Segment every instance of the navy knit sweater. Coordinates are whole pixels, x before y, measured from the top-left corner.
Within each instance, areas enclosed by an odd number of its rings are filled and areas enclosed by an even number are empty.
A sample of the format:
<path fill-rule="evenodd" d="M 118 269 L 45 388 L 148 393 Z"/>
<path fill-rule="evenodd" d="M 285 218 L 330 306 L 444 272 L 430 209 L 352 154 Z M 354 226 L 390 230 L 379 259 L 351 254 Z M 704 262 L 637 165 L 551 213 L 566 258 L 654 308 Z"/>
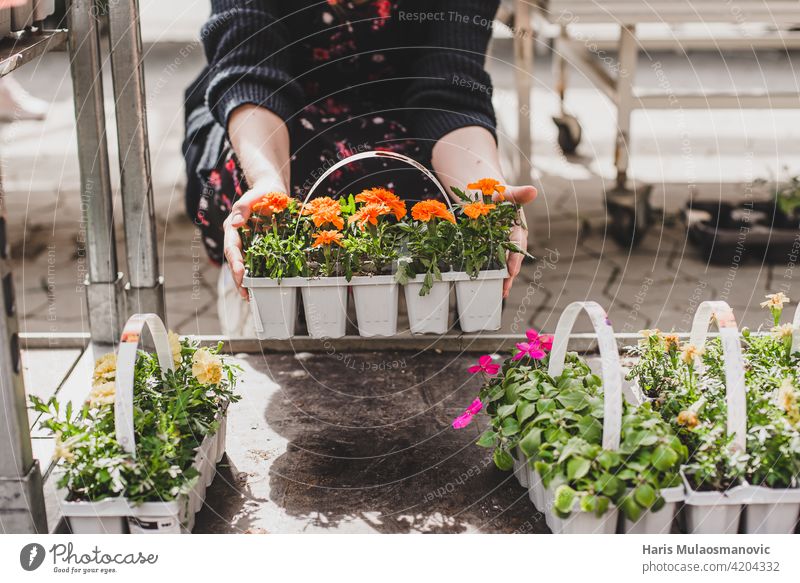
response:
<path fill-rule="evenodd" d="M 403 118 L 412 136 L 431 147 L 438 139 L 457 128 L 478 125 L 495 132 L 495 118 L 491 102 L 492 83 L 484 68 L 485 54 L 499 0 L 231 0 L 212 0 L 212 15 L 201 33 L 209 66 L 188 90 L 186 107 L 189 129 L 214 122 L 220 130 L 226 127 L 232 111 L 243 104 L 255 104 L 268 108 L 290 124 L 305 107 L 331 96 L 370 108 L 392 111 Z M 359 10 L 367 4 L 377 5 L 379 17 L 359 22 Z M 336 51 L 317 41 L 331 38 L 331 27 L 335 27 Z M 364 27 L 380 25 L 380 34 L 360 35 Z M 380 50 L 380 63 L 369 57 Z"/>

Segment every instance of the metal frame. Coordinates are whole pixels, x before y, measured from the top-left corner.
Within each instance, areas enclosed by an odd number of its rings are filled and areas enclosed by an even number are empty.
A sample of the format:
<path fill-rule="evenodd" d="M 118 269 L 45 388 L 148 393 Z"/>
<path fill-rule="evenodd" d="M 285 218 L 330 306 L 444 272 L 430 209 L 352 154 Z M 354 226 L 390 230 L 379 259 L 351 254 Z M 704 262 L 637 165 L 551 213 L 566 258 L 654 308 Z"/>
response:
<path fill-rule="evenodd" d="M 128 312 L 153 312 L 165 319 L 164 289 L 159 267 L 145 104 L 144 80 L 138 0 L 119 0 L 109 3 L 112 78 L 117 126 L 123 207 L 123 224 L 126 242 L 129 283 L 119 270 L 115 234 L 113 192 L 110 177 L 110 162 L 106 133 L 100 37 L 94 0 L 72 0 L 69 6 L 69 31 L 27 31 L 13 35 L 8 49 L 0 42 L 0 77 L 49 50 L 68 44 L 73 85 L 80 178 L 80 191 L 88 267 L 86 294 L 91 334 L 87 340 L 103 345 L 116 344 Z M 16 315 L 12 274 L 8 260 L 2 185 L 0 180 L 0 357 L 0 413 L 4 416 L 0 436 L 0 526 L 4 531 L 18 533 L 47 533 L 47 524 L 40 468 L 32 453 L 25 392 L 21 373 L 20 340 Z"/>
<path fill-rule="evenodd" d="M 797 3 L 789 0 L 743 0 L 732 10 L 730 5 L 722 0 L 688 8 L 685 3 L 664 0 L 648 3 L 631 0 L 619 0 L 609 3 L 601 3 L 596 0 L 514 0 L 517 27 L 528 27 L 533 19 L 536 29 L 556 25 L 560 31 L 554 42 L 553 63 L 556 90 L 560 99 L 562 115 L 567 114 L 564 102 L 567 85 L 567 65 L 573 66 L 588 78 L 617 106 L 618 118 L 615 153 L 616 183 L 618 192 L 627 189 L 628 177 L 631 116 L 634 109 L 666 109 L 674 107 L 676 98 L 683 109 L 720 109 L 765 108 L 800 109 L 800 93 L 686 93 L 675 95 L 637 91 L 634 84 L 638 52 L 646 43 L 637 37 L 636 24 L 644 23 L 740 22 L 744 16 L 748 22 L 764 22 L 788 28 L 796 23 L 798 12 Z M 625 75 L 612 76 L 581 40 L 570 37 L 568 26 L 572 23 L 598 23 L 619 25 L 620 33 L 617 43 L 619 68 Z M 739 49 L 776 48 L 776 34 L 783 43 L 797 43 L 800 35 L 776 30 L 773 36 L 745 37 L 739 40 Z M 674 38 L 671 45 L 685 49 L 695 47 L 721 49 L 718 39 L 695 37 L 691 39 Z M 530 153 L 530 143 L 520 141 L 519 163 L 521 168 Z M 516 66 L 525 70 L 532 65 L 526 55 L 517 52 Z M 520 104 L 530 102 L 527 86 L 517 87 Z M 531 124 L 521 109 L 518 120 L 520 126 Z M 731 38 L 721 40 L 727 48 L 733 47 Z M 658 47 L 665 47 L 666 39 L 658 39 Z M 532 54 L 533 39 L 528 42 Z"/>

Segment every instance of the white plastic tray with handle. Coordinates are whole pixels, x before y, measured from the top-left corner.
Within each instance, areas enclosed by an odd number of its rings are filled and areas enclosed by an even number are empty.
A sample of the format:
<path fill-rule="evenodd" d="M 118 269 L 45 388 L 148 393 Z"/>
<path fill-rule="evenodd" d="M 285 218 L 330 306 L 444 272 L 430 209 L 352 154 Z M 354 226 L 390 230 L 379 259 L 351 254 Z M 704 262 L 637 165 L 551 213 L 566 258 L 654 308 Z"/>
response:
<path fill-rule="evenodd" d="M 744 366 L 738 327 L 731 307 L 725 301 L 704 301 L 698 306 L 693 319 L 689 343 L 699 349 L 704 349 L 710 324 L 716 322 L 722 346 L 727 414 L 726 425 L 727 435 L 732 436 L 731 449 L 742 452 L 746 451 L 746 400 Z M 725 492 L 694 491 L 687 477 L 683 476 L 687 493 L 687 527 L 690 532 L 698 534 L 737 533 L 739 518 L 739 509 L 746 501 L 751 489 L 747 485 L 737 486 Z M 696 356 L 697 371 L 702 371 L 702 359 Z"/>
<path fill-rule="evenodd" d="M 555 330 L 548 368 L 548 375 L 554 378 L 562 374 L 564 368 L 569 339 L 578 316 L 584 311 L 588 315 L 597 338 L 600 357 L 604 410 L 602 437 L 602 448 L 608 450 L 617 451 L 620 445 L 622 414 L 622 374 L 617 345 L 612 326 L 605 311 L 596 301 L 576 301 L 568 305 L 561 314 Z M 547 494 L 546 513 L 548 524 L 553 532 L 582 533 L 598 532 L 615 533 L 618 510 L 613 506 L 599 519 L 585 513 L 575 513 L 567 519 L 560 519 L 548 508 L 552 503 L 552 493 Z"/>

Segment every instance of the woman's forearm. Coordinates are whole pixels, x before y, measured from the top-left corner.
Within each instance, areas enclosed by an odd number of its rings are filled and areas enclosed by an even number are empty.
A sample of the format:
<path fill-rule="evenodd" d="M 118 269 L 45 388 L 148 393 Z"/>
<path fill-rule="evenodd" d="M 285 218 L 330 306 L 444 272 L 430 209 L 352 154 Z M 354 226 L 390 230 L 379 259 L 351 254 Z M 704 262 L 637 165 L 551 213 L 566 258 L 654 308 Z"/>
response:
<path fill-rule="evenodd" d="M 483 178 L 493 178 L 504 182 L 496 141 L 492 135 L 487 129 L 477 126 L 468 126 L 453 131 L 445 135 L 434 145 L 432 153 L 432 166 L 438 178 L 453 197 L 450 188 L 454 186 L 464 190 L 467 184 Z"/>
<path fill-rule="evenodd" d="M 268 109 L 248 104 L 236 108 L 229 117 L 228 133 L 231 144 L 251 188 L 264 191 L 276 190 L 288 193 L 290 181 L 290 146 L 288 129 L 280 117 Z"/>

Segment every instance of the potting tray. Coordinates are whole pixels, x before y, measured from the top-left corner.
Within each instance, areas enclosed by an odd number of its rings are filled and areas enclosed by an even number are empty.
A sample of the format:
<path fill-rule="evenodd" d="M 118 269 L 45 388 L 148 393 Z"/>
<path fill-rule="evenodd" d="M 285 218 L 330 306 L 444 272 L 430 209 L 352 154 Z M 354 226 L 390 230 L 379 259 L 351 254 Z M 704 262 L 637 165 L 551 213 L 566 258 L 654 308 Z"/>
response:
<path fill-rule="evenodd" d="M 784 215 L 771 200 L 728 202 L 701 199 L 690 201 L 682 214 L 687 225 L 689 240 L 700 252 L 704 260 L 714 264 L 729 264 L 733 261 L 740 262 L 747 260 L 772 264 L 786 264 L 791 254 L 796 255 L 800 244 L 800 229 L 797 222 Z"/>

